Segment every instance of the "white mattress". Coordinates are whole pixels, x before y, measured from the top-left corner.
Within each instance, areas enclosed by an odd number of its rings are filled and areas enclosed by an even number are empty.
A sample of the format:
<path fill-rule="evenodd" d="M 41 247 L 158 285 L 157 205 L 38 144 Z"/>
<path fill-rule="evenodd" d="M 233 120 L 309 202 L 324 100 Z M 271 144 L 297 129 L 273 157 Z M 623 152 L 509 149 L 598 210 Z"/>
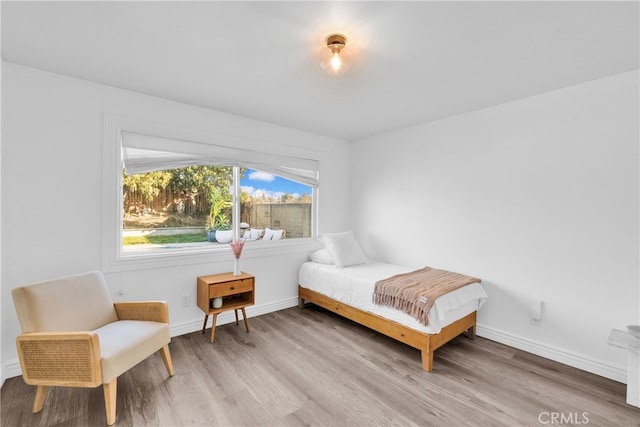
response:
<path fill-rule="evenodd" d="M 390 307 L 372 303 L 375 285 L 377 281 L 397 274 L 409 272 L 418 268 L 402 266 L 372 261 L 367 263 L 343 268 L 338 268 L 333 265 L 322 264 L 313 262 L 304 262 L 299 271 L 299 285 L 361 310 L 369 312 L 397 322 L 414 329 L 430 334 L 439 333 L 442 327 L 446 326 L 478 309 L 488 297 L 481 284 L 477 283 L 470 284 L 437 298 L 429 314 L 429 325 L 425 326 L 416 319 L 401 311 Z"/>

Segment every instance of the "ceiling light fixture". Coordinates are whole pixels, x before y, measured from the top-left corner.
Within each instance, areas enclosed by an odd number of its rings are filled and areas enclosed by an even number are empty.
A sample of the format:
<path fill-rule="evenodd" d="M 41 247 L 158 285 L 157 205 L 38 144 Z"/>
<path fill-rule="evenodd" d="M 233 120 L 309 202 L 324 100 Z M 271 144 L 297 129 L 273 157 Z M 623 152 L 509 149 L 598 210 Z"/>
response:
<path fill-rule="evenodd" d="M 326 39 L 326 44 L 329 51 L 325 51 L 320 66 L 330 74 L 335 75 L 344 73 L 349 67 L 350 53 L 345 49 L 347 38 L 341 34 L 331 34 Z"/>

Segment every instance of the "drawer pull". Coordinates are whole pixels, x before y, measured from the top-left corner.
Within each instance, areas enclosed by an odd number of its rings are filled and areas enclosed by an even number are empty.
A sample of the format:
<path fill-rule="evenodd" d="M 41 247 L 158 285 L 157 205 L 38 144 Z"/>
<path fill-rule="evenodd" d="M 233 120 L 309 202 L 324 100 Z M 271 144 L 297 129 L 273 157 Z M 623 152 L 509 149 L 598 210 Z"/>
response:
<path fill-rule="evenodd" d="M 235 290 L 235 288 L 236 287 L 232 286 L 231 285 L 230 290 Z"/>

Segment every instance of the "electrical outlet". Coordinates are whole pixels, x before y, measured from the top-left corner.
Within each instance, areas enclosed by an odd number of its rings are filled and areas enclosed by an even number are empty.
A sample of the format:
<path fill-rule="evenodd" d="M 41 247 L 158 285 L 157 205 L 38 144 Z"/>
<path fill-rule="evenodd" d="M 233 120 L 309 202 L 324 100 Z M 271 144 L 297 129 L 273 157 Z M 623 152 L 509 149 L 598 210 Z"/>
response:
<path fill-rule="evenodd" d="M 531 302 L 530 311 L 530 321 L 531 325 L 540 327 L 545 303 L 541 300 L 535 300 Z"/>
<path fill-rule="evenodd" d="M 189 307 L 190 303 L 190 296 L 187 294 L 181 296 L 181 306 L 182 308 L 186 308 Z"/>

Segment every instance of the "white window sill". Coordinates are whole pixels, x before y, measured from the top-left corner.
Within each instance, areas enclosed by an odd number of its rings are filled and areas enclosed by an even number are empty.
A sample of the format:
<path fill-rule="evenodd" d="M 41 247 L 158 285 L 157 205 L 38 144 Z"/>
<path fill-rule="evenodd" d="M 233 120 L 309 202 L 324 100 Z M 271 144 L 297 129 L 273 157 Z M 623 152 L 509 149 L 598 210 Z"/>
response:
<path fill-rule="evenodd" d="M 144 249 L 140 250 L 128 249 L 122 250 L 121 254 L 103 265 L 103 272 L 109 272 L 130 271 L 169 267 L 185 265 L 228 261 L 234 258 L 229 244 L 223 244 L 212 242 L 154 245 L 144 245 Z M 242 253 L 242 259 L 258 258 L 292 253 L 309 252 L 318 246 L 317 241 L 311 238 L 296 239 L 273 241 L 257 241 L 245 243 Z M 162 251 L 158 248 L 168 248 Z"/>

